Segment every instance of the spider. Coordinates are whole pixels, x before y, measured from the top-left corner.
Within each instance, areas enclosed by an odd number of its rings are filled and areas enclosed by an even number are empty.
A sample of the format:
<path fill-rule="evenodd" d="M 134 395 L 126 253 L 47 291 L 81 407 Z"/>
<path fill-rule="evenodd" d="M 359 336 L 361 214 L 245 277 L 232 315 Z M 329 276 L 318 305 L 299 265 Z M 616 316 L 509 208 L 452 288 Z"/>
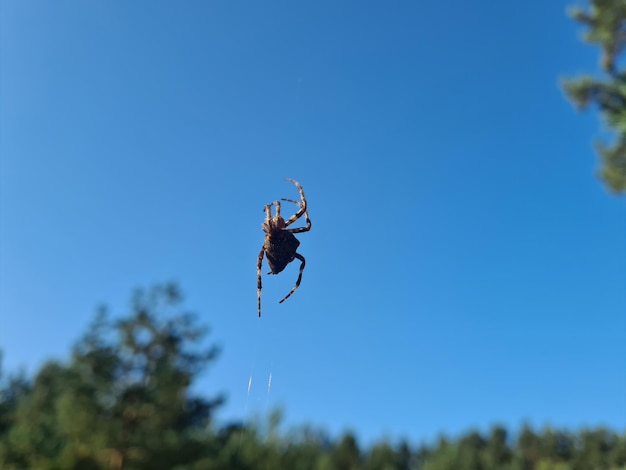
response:
<path fill-rule="evenodd" d="M 296 186 L 300 194 L 301 202 L 290 199 L 281 198 L 283 201 L 290 202 L 298 206 L 298 211 L 286 221 L 281 216 L 281 201 L 275 201 L 263 207 L 267 217 L 261 227 L 265 233 L 265 240 L 258 256 L 257 269 L 258 316 L 261 316 L 262 267 L 263 256 L 266 255 L 270 271 L 266 274 L 277 274 L 284 270 L 286 266 L 296 258 L 301 261 L 298 278 L 293 288 L 279 303 L 283 302 L 293 294 L 299 287 L 305 265 L 305 258 L 296 251 L 300 243 L 293 234 L 309 231 L 311 227 L 311 223 L 307 210 L 307 203 L 303 189 L 299 183 L 292 179 L 286 179 Z M 306 226 L 295 228 L 286 228 L 300 218 L 303 214 L 305 216 Z M 276 207 L 276 215 L 272 218 L 271 209 L 272 204 Z"/>

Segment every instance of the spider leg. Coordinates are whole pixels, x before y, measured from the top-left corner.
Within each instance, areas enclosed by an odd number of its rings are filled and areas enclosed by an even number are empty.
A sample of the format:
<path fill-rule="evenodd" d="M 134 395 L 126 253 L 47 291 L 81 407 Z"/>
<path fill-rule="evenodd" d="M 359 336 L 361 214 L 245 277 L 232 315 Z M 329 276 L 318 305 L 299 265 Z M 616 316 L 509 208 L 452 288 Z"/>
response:
<path fill-rule="evenodd" d="M 265 251 L 265 246 L 262 246 L 261 250 L 258 256 L 257 267 L 257 285 L 258 307 L 258 316 L 261 317 L 261 302 L 262 280 L 262 263 Z"/>
<path fill-rule="evenodd" d="M 283 198 L 281 199 L 284 201 L 290 202 L 298 205 L 300 209 L 291 217 L 285 222 L 285 228 L 297 220 L 303 215 L 305 216 L 306 223 L 305 227 L 294 228 L 290 229 L 284 228 L 288 231 L 292 233 L 300 233 L 308 231 L 311 229 L 311 222 L 308 214 L 307 207 L 307 202 L 302 188 L 298 182 L 294 180 L 288 179 L 287 180 L 294 183 L 297 187 L 300 193 L 301 198 L 303 202 L 296 201 L 291 199 Z"/>
<path fill-rule="evenodd" d="M 286 221 L 285 226 L 286 226 L 293 222 L 299 218 L 304 214 L 306 222 L 306 226 L 298 228 L 286 229 L 288 231 L 292 233 L 299 233 L 309 231 L 311 227 L 311 222 L 309 218 L 308 213 L 306 209 L 302 213 L 302 209 L 296 213 L 293 217 Z M 285 198 L 281 198 L 281 200 L 293 203 L 297 205 L 301 208 L 305 207 L 303 203 L 290 199 Z"/>
<path fill-rule="evenodd" d="M 281 205 L 280 201 L 275 201 L 271 203 L 264 206 L 264 209 L 266 213 L 266 221 L 270 220 L 272 218 L 271 213 L 271 209 L 272 205 L 276 205 L 276 216 L 280 218 L 281 209 Z"/>
<path fill-rule="evenodd" d="M 288 219 L 285 223 L 285 227 L 289 226 L 290 225 L 299 219 L 303 214 L 307 214 L 306 208 L 302 206 L 299 202 L 298 204 L 301 208 L 298 211 L 298 212 Z"/>
<path fill-rule="evenodd" d="M 303 272 L 305 265 L 305 258 L 301 255 L 297 253 L 295 253 L 295 258 L 299 259 L 301 262 L 301 264 L 298 277 L 294 287 L 293 288 L 279 303 L 282 303 L 294 293 L 298 288 L 300 284 Z"/>
<path fill-rule="evenodd" d="M 282 201 L 285 201 L 293 203 L 297 205 L 302 208 L 303 207 L 303 203 L 300 203 L 302 202 L 291 199 L 285 198 L 281 198 Z"/>
<path fill-rule="evenodd" d="M 308 215 L 308 211 L 303 214 L 305 215 L 306 225 L 303 227 L 292 228 L 284 229 L 289 232 L 294 233 L 300 233 L 309 231 L 311 228 L 311 222 Z"/>
<path fill-rule="evenodd" d="M 299 192 L 302 202 L 298 202 L 290 199 L 283 199 L 283 200 L 294 203 L 301 208 L 291 217 L 285 222 L 285 227 L 286 227 L 293 223 L 300 218 L 303 214 L 307 214 L 307 202 L 304 193 L 303 189 L 300 184 L 296 181 L 292 179 L 287 178 L 286 180 L 293 183 L 297 188 Z M 307 219 L 308 221 L 308 214 Z"/>

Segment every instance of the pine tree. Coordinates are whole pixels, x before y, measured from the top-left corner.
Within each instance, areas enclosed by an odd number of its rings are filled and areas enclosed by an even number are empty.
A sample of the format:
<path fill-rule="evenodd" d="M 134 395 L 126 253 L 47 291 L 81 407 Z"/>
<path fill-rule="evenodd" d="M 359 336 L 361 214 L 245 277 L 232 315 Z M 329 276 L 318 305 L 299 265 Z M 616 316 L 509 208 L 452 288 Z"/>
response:
<path fill-rule="evenodd" d="M 626 193 L 626 68 L 620 65 L 619 59 L 626 45 L 626 0 L 591 0 L 590 8 L 586 11 L 574 7 L 570 13 L 574 19 L 587 27 L 584 39 L 587 43 L 598 45 L 602 51 L 600 65 L 604 75 L 603 79 L 586 76 L 564 81 L 564 89 L 572 101 L 581 109 L 585 109 L 592 104 L 597 105 L 609 129 L 615 132 L 615 141 L 611 144 L 597 142 L 596 147 L 601 159 L 600 175 L 610 190 L 617 193 Z"/>
<path fill-rule="evenodd" d="M 195 461 L 206 453 L 208 437 L 207 429 L 214 407 L 221 403 L 219 397 L 210 400 L 191 395 L 189 388 L 196 377 L 217 355 L 217 348 L 198 345 L 207 331 L 195 325 L 194 315 L 177 310 L 181 295 L 176 286 L 169 284 L 156 287 L 148 291 L 137 291 L 132 301 L 130 315 L 117 321 L 110 320 L 105 312 L 101 311 L 87 333 L 75 347 L 70 363 L 48 362 L 37 374 L 29 391 L 20 397 L 6 442 L 11 453 L 0 453 L 0 468 L 74 469 L 132 469 L 169 470 Z"/>

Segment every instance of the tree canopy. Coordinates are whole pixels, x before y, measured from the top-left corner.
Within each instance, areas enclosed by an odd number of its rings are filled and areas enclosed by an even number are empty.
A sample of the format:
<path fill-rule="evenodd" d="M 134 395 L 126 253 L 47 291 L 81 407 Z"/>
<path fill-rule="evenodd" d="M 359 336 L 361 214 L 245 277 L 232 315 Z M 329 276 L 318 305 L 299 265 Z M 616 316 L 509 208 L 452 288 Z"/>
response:
<path fill-rule="evenodd" d="M 84 337 L 77 342 L 67 363 L 52 361 L 44 364 L 29 384 L 13 379 L 1 393 L 0 412 L 0 462 L 2 468 L 135 468 L 172 469 L 176 464 L 195 459 L 203 446 L 199 437 L 208 426 L 214 407 L 220 403 L 219 397 L 209 399 L 192 395 L 188 389 L 199 372 L 217 357 L 218 348 L 198 346 L 207 330 L 196 325 L 193 314 L 179 311 L 180 293 L 174 284 L 156 286 L 148 291 L 137 290 L 132 299 L 130 314 L 119 320 L 111 320 L 104 309 L 100 310 Z"/>
<path fill-rule="evenodd" d="M 596 148 L 601 160 L 600 175 L 610 190 L 616 193 L 626 193 L 626 69 L 620 60 L 626 44 L 626 0 L 591 0 L 589 9 L 572 8 L 570 12 L 572 18 L 586 27 L 584 39 L 587 43 L 599 46 L 601 50 L 600 66 L 603 74 L 600 78 L 587 75 L 564 81 L 564 89 L 571 100 L 581 109 L 585 109 L 591 105 L 596 105 L 608 127 L 616 135 L 613 143 L 596 142 Z"/>

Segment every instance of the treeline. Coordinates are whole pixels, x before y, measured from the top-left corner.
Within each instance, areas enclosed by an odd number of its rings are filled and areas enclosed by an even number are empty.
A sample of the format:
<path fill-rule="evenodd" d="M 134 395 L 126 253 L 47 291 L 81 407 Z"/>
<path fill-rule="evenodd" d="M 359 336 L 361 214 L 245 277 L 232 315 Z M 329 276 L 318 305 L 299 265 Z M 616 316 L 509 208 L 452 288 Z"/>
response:
<path fill-rule="evenodd" d="M 549 429 L 537 432 L 525 426 L 516 437 L 509 436 L 503 427 L 495 427 L 486 435 L 476 432 L 470 432 L 456 439 L 451 440 L 441 437 L 436 444 L 413 446 L 406 441 L 395 443 L 381 441 L 367 448 L 360 447 L 355 436 L 349 432 L 336 440 L 331 440 L 322 432 L 304 428 L 282 437 L 275 434 L 259 434 L 255 428 L 245 427 L 222 431 L 220 462 L 229 462 L 224 466 L 194 467 L 201 468 L 324 470 L 550 470 L 575 470 L 626 469 L 626 434 L 619 435 L 604 429 L 587 430 L 574 433 Z"/>
<path fill-rule="evenodd" d="M 218 348 L 203 343 L 207 330 L 197 325 L 195 317 L 180 308 L 181 295 L 176 285 L 162 285 L 147 291 L 137 291 L 132 299 L 130 314 L 115 321 L 102 308 L 86 333 L 76 344 L 67 362 L 48 362 L 32 377 L 0 375 L 0 469 L 32 469 L 222 470 L 255 469 L 324 470 L 362 470 L 519 469 L 556 470 L 626 469 L 626 434 L 599 429 L 570 432 L 547 429 L 537 432 L 527 426 L 512 436 L 504 428 L 495 427 L 488 433 L 471 432 L 454 439 L 441 438 L 434 444 L 416 446 L 407 442 L 393 443 L 382 441 L 364 448 L 350 432 L 334 440 L 322 431 L 305 427 L 285 433 L 279 432 L 280 412 L 271 413 L 267 423 L 234 424 L 218 427 L 212 420 L 213 411 L 222 403 L 222 398 L 196 396 L 189 390 L 197 375 L 218 357 Z"/>

